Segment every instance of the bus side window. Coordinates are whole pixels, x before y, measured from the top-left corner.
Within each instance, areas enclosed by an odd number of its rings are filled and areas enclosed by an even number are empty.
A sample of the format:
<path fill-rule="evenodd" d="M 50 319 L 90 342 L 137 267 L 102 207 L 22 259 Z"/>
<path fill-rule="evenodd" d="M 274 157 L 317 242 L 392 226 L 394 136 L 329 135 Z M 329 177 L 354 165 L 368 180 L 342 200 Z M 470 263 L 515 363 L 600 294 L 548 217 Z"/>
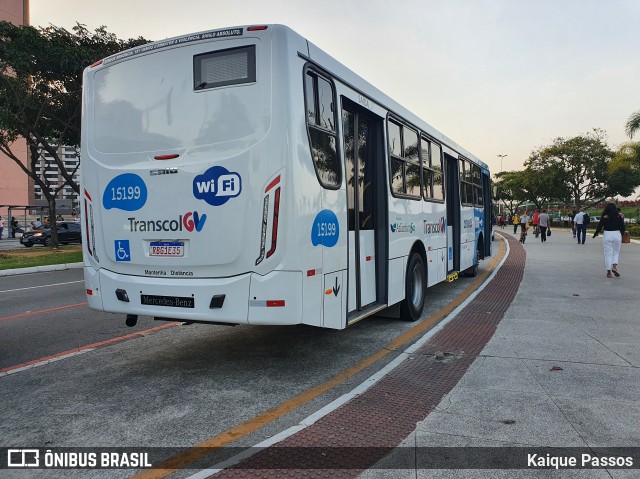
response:
<path fill-rule="evenodd" d="M 310 142 L 311 154 L 318 179 L 324 187 L 334 189 L 339 187 L 341 183 L 341 176 L 337 153 L 337 132 L 335 116 L 335 92 L 330 82 L 309 70 L 305 76 L 305 95 L 307 126 Z"/>
<path fill-rule="evenodd" d="M 393 193 L 404 194 L 404 178 L 402 157 L 401 129 L 399 125 L 393 122 L 389 121 L 388 126 L 388 144 L 390 160 L 391 189 Z"/>
<path fill-rule="evenodd" d="M 431 165 L 429 149 L 430 143 L 425 137 L 421 137 L 420 146 L 422 166 L 423 198 L 426 200 L 433 198 L 433 171 Z"/>
<path fill-rule="evenodd" d="M 431 163 L 434 177 L 433 180 L 433 199 L 443 201 L 444 199 L 444 187 L 443 172 L 441 146 L 433 142 L 431 144 Z"/>
<path fill-rule="evenodd" d="M 474 202 L 476 206 L 483 206 L 482 184 L 480 167 L 477 165 L 473 165 L 473 172 L 474 194 Z"/>
<path fill-rule="evenodd" d="M 390 161 L 391 190 L 394 195 L 418 199 L 420 198 L 421 186 L 420 171 L 421 167 L 419 154 L 418 135 L 416 131 L 390 120 L 388 123 L 388 146 Z"/>
<path fill-rule="evenodd" d="M 472 205 L 476 203 L 475 194 L 476 192 L 474 182 L 474 176 L 472 163 L 467 160 L 460 159 L 460 186 L 461 204 Z"/>
<path fill-rule="evenodd" d="M 420 162 L 418 140 L 418 136 L 416 132 L 407 128 L 403 128 L 404 154 L 404 158 L 406 162 L 405 178 L 406 188 L 406 194 L 413 197 L 419 198 L 421 194 Z"/>

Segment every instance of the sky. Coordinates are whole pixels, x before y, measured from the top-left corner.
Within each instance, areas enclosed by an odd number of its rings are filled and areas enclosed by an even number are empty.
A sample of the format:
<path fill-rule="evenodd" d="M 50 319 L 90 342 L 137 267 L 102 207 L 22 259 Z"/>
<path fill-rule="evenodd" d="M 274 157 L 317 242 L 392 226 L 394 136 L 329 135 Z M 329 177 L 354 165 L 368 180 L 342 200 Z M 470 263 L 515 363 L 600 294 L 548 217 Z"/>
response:
<path fill-rule="evenodd" d="M 623 129 L 632 112 L 640 110 L 640 63 L 638 26 L 640 0 L 242 0 L 236 1 L 198 0 L 30 0 L 30 19 L 33 26 L 53 25 L 70 29 L 79 21 L 91 30 L 103 25 L 122 39 L 138 37 L 155 40 L 201 31 L 241 25 L 279 23 L 292 28 L 489 165 L 492 172 L 520 170 L 532 151 L 552 143 L 556 137 L 572 138 L 600 127 L 607 132 L 609 145 L 614 148 L 629 140 Z"/>

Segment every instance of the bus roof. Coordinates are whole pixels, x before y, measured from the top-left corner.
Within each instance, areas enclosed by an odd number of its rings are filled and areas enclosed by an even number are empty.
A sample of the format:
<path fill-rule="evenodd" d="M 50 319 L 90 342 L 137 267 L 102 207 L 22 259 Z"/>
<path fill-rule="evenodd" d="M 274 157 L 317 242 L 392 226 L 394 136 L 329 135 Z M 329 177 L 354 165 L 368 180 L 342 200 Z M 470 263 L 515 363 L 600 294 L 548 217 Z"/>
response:
<path fill-rule="evenodd" d="M 359 90 L 370 100 L 400 117 L 436 139 L 445 146 L 477 164 L 483 169 L 488 171 L 488 165 L 415 114 L 387 95 L 320 48 L 287 26 L 276 24 L 257 24 L 202 31 L 178 36 L 146 44 L 117 53 L 92 64 L 89 69 L 104 66 L 108 66 L 114 63 L 127 60 L 139 55 L 147 54 L 161 49 L 178 47 L 190 43 L 237 37 L 241 37 L 248 33 L 252 36 L 260 36 L 264 32 L 278 30 L 282 30 L 291 35 L 295 35 L 304 40 L 308 46 L 308 52 L 297 52 L 300 56 L 316 64 L 333 75 L 339 80 Z"/>

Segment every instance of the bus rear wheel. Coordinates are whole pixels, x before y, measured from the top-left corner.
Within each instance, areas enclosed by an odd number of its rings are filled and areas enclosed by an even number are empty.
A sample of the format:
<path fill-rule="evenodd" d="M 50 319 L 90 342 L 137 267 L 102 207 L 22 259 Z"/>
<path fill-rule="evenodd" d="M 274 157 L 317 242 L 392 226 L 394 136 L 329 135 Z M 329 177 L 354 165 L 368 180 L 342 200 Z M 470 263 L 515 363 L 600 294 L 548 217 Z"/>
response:
<path fill-rule="evenodd" d="M 462 275 L 466 277 L 476 277 L 478 273 L 479 265 L 479 260 L 484 258 L 483 250 L 484 252 L 484 246 L 482 241 L 478 241 L 477 246 L 477 251 L 474 265 L 466 270 L 462 272 Z"/>
<path fill-rule="evenodd" d="M 421 317 L 426 297 L 427 283 L 425 264 L 421 255 L 415 252 L 410 256 L 407 268 L 405 282 L 405 299 L 401 302 L 400 315 L 403 320 L 410 321 L 417 321 Z"/>

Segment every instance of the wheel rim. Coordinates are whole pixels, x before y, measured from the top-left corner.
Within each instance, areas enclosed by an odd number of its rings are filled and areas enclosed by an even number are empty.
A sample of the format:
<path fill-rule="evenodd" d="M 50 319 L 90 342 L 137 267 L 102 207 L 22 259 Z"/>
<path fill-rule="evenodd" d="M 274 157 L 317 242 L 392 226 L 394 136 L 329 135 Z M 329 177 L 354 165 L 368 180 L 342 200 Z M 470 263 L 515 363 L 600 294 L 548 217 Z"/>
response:
<path fill-rule="evenodd" d="M 417 310 L 421 307 L 423 292 L 424 276 L 420 267 L 416 265 L 413 270 L 411 276 L 412 292 L 412 296 L 411 300 L 413 307 Z"/>

